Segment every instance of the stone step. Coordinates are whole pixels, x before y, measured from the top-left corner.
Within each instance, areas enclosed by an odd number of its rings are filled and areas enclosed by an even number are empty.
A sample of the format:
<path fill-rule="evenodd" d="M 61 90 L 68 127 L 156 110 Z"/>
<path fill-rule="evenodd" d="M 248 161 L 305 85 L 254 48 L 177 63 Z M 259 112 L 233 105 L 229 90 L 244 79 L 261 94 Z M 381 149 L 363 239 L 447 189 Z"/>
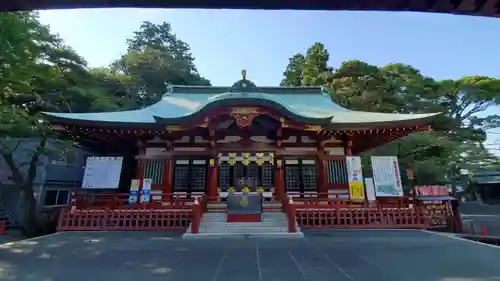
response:
<path fill-rule="evenodd" d="M 261 227 L 257 226 L 253 226 L 228 228 L 218 228 L 216 227 L 204 228 L 200 226 L 199 230 L 201 234 L 202 233 L 242 233 L 246 234 L 255 233 L 271 233 L 288 232 L 288 227 L 268 226 Z"/>
<path fill-rule="evenodd" d="M 207 204 L 207 208 L 226 208 L 227 206 L 227 204 L 223 202 L 219 202 L 221 203 L 209 203 Z M 263 208 L 281 208 L 282 206 L 282 204 L 280 203 L 273 203 L 269 202 L 271 203 L 265 203 L 263 204 Z"/>
<path fill-rule="evenodd" d="M 226 222 L 227 218 L 226 214 L 224 213 L 204 213 L 201 219 L 201 222 Z M 275 212 L 277 213 L 265 213 L 263 216 L 263 221 L 268 222 L 280 222 L 287 221 L 287 220 L 286 216 L 281 213 Z"/>
<path fill-rule="evenodd" d="M 225 220 L 217 220 L 219 221 L 211 220 L 206 220 L 202 219 L 200 222 L 200 224 L 208 224 L 219 225 L 226 224 L 237 225 L 241 223 L 247 223 L 252 224 L 250 223 L 256 224 L 260 223 L 261 224 L 287 224 L 288 222 L 288 220 L 267 220 L 265 219 L 260 222 L 228 222 Z"/>
<path fill-rule="evenodd" d="M 228 228 L 247 227 L 266 227 L 273 226 L 286 227 L 288 224 L 288 222 L 268 222 L 264 221 L 262 222 L 202 222 L 200 223 L 200 227 L 217 227 L 219 228 L 224 227 Z"/>
<path fill-rule="evenodd" d="M 226 222 L 227 217 L 225 213 L 206 213 L 202 216 L 199 228 L 199 233 L 195 234 L 191 233 L 191 224 L 188 228 L 186 232 L 183 236 L 183 239 L 209 238 L 250 237 L 273 238 L 300 238 L 304 236 L 299 227 L 296 223 L 297 233 L 288 233 L 288 220 L 285 214 L 280 212 L 272 213 L 265 212 L 262 217 L 264 221 L 258 222 Z"/>
<path fill-rule="evenodd" d="M 272 233 L 254 233 L 250 234 L 234 233 L 226 233 L 223 232 L 219 233 L 197 233 L 199 234 L 186 233 L 182 235 L 182 239 L 186 240 L 205 239 L 248 239 L 246 238 L 253 239 L 299 239 L 304 238 L 304 234 L 302 232 L 290 233 L 286 232 Z"/>

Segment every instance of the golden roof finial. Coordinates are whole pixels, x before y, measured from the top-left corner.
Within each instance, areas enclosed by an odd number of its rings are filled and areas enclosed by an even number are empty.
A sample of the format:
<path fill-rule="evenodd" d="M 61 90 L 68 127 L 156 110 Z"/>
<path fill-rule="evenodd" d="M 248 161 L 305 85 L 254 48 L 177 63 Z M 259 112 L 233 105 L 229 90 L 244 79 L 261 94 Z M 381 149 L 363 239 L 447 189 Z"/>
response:
<path fill-rule="evenodd" d="M 242 80 L 246 80 L 246 70 L 243 69 L 241 73 L 242 73 Z"/>

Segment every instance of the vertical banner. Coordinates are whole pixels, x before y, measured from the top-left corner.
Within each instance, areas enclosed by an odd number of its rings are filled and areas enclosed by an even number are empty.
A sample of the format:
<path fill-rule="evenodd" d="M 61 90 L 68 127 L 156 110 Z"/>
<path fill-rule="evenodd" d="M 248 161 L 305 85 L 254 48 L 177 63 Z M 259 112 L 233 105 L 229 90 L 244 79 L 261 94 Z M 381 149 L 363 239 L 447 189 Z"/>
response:
<path fill-rule="evenodd" d="M 365 184 L 366 196 L 369 201 L 376 201 L 375 188 L 373 178 L 365 178 Z"/>
<path fill-rule="evenodd" d="M 348 177 L 349 191 L 350 199 L 355 200 L 365 200 L 365 193 L 364 189 L 362 171 L 361 158 L 358 156 L 346 156 L 346 162 Z"/>
<path fill-rule="evenodd" d="M 403 196 L 403 191 L 400 172 L 399 170 L 398 159 L 396 156 L 372 156 L 371 159 L 375 189 L 375 193 L 377 197 L 392 197 Z"/>
<path fill-rule="evenodd" d="M 140 196 L 141 203 L 149 203 L 151 199 L 151 191 L 152 179 L 144 179 L 143 182 L 143 184 L 141 192 L 141 198 Z"/>
<path fill-rule="evenodd" d="M 129 196 L 128 200 L 129 204 L 133 204 L 138 202 L 138 193 L 139 189 L 140 181 L 139 179 L 132 179 L 131 182 L 131 184 L 129 192 Z"/>

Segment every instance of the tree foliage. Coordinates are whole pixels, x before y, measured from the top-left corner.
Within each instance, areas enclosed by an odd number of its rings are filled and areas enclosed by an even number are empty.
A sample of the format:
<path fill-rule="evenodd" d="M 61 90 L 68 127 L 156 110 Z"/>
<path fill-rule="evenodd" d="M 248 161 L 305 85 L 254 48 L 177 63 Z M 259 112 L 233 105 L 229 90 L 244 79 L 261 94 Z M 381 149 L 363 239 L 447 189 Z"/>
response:
<path fill-rule="evenodd" d="M 40 23 L 36 12 L 0 13 L 0 96 L 0 160 L 9 170 L 8 181 L 0 183 L 3 188 L 19 188 L 24 208 L 23 224 L 26 232 L 30 234 L 36 233 L 36 203 L 33 187 L 38 165 L 43 157 L 52 152 L 47 144 L 49 139 L 59 137 L 41 115 L 41 111 L 62 112 L 88 112 L 140 108 L 159 100 L 165 91 L 168 84 L 201 85 L 210 85 L 209 81 L 201 77 L 197 71 L 188 44 L 177 38 L 167 23 L 155 25 L 146 21 L 128 41 L 129 45 L 125 54 L 114 63 L 107 68 L 89 69 L 85 60 L 46 27 Z"/>
<path fill-rule="evenodd" d="M 400 140 L 368 152 L 364 155 L 399 155 L 402 168 L 413 168 L 420 183 L 434 183 L 445 180 L 448 172 L 452 167 L 459 166 L 466 169 L 489 168 L 498 168 L 498 158 L 483 146 L 487 130 L 500 127 L 500 118 L 497 114 L 483 115 L 484 111 L 500 103 L 500 80 L 483 76 L 468 76 L 455 80 L 436 80 L 426 76 L 412 66 L 401 64 L 390 64 L 382 67 L 356 60 L 346 61 L 335 69 L 328 66 L 329 53 L 321 43 L 315 43 L 303 54 L 297 54 L 291 58 L 283 75 L 282 86 L 325 86 L 330 89 L 333 101 L 345 107 L 355 110 L 391 113 L 421 113 L 442 112 L 433 125 L 435 132 L 413 134 Z"/>
<path fill-rule="evenodd" d="M 200 76 L 194 63 L 194 57 L 190 52 L 190 48 L 188 44 L 181 40 L 172 32 L 170 24 L 165 22 L 159 25 L 148 22 L 144 22 L 141 26 L 128 41 L 128 48 L 126 54 L 112 64 L 111 69 L 111 73 L 120 74 L 129 77 L 128 82 L 129 90 L 135 93 L 136 104 L 147 105 L 157 102 L 166 91 L 166 87 L 170 84 L 181 85 L 211 85 L 208 80 Z"/>

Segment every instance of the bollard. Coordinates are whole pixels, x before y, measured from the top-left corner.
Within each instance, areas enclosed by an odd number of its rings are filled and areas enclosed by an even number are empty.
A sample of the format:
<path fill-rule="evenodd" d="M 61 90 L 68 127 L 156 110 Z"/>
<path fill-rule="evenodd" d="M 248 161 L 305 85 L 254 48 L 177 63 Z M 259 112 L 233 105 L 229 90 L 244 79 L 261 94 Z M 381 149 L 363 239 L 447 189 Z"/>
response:
<path fill-rule="evenodd" d="M 486 236 L 487 236 L 487 232 L 486 227 L 487 226 L 483 225 L 482 224 L 481 235 Z"/>
<path fill-rule="evenodd" d="M 0 236 L 6 235 L 6 221 L 2 220 L 1 222 L 0 220 Z"/>

